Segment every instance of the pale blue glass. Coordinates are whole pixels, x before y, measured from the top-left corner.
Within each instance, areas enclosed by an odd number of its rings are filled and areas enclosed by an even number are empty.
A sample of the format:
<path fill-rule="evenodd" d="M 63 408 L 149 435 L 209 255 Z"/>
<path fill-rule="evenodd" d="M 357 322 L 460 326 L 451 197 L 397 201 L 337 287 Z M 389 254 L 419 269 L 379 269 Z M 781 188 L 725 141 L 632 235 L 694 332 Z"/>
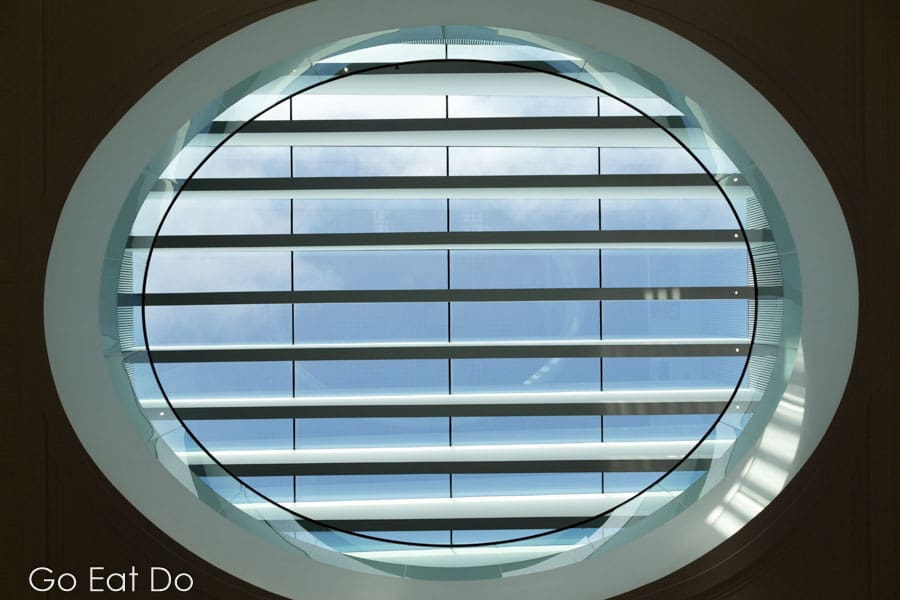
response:
<path fill-rule="evenodd" d="M 603 358 L 604 389 L 609 390 L 675 389 L 734 388 L 739 379 L 746 361 L 745 356 L 715 356 L 711 357 L 639 357 Z"/>
<path fill-rule="evenodd" d="M 448 368 L 446 360 L 434 359 L 398 359 L 396 360 L 346 360 L 324 361 L 296 361 L 296 390 L 298 396 L 337 395 L 359 395 L 431 393 L 448 393 Z"/>
<path fill-rule="evenodd" d="M 603 301 L 603 336 L 608 339 L 628 338 L 749 338 L 748 300 L 662 300 L 634 301 Z"/>
<path fill-rule="evenodd" d="M 603 283 L 604 287 L 682 287 L 705 286 L 744 286 L 748 284 L 748 255 L 744 248 L 724 249 L 611 249 L 602 251 Z"/>
<path fill-rule="evenodd" d="M 450 231 L 525 231 L 529 230 L 546 231 L 597 230 L 599 222 L 598 217 L 598 203 L 596 199 L 574 198 L 465 199 L 456 199 L 450 198 Z"/>
<path fill-rule="evenodd" d="M 452 95 L 448 97 L 449 107 L 449 117 L 469 118 L 474 117 L 523 117 L 546 116 L 556 117 L 565 116 L 595 116 L 597 112 L 597 99 L 593 96 L 470 96 Z"/>
<path fill-rule="evenodd" d="M 333 147 L 313 146 L 293 147 L 293 176 L 298 177 L 363 177 L 386 176 L 442 176 L 446 174 L 446 151 L 444 147 L 359 147 L 339 146 Z"/>
<path fill-rule="evenodd" d="M 601 442 L 601 419 L 599 415 L 572 415 L 558 416 L 547 416 L 463 417 L 453 417 L 453 445 L 528 444 Z"/>
<path fill-rule="evenodd" d="M 294 233 L 373 233 L 446 231 L 446 198 L 431 199 L 305 199 L 294 203 Z"/>
<path fill-rule="evenodd" d="M 451 268 L 450 275 L 452 288 L 468 288 L 481 289 L 506 288 L 597 287 L 599 281 L 598 252 L 594 250 L 498 250 L 494 251 L 472 250 L 455 250 L 450 253 Z"/>
<path fill-rule="evenodd" d="M 600 358 L 487 358 L 485 359 L 455 359 L 451 360 L 453 393 L 473 392 L 579 391 L 600 390 Z"/>
<path fill-rule="evenodd" d="M 234 450 L 252 450 L 263 448 L 278 450 L 292 449 L 293 445 L 293 424 L 291 419 L 257 419 L 201 420 L 191 419 L 185 421 L 186 426 L 202 445 L 212 452 Z"/>
<path fill-rule="evenodd" d="M 295 339 L 297 343 L 404 342 L 447 341 L 447 303 L 437 303 L 399 302 L 395 303 L 355 303 L 301 304 L 295 305 Z"/>
<path fill-rule="evenodd" d="M 225 362 L 223 363 L 158 363 L 155 367 L 169 399 L 187 398 L 291 397 L 291 362 Z"/>
<path fill-rule="evenodd" d="M 583 494 L 601 492 L 601 474 L 597 472 L 574 472 L 572 473 L 480 473 L 471 474 L 461 473 L 453 475 L 453 497 L 464 497 L 522 495 Z"/>
<path fill-rule="evenodd" d="M 456 341 L 516 339 L 523 340 L 550 339 L 598 339 L 600 331 L 598 303 L 589 301 L 525 301 L 519 302 L 460 302 L 451 304 L 451 340 Z"/>
<path fill-rule="evenodd" d="M 449 155 L 449 174 L 453 176 L 468 175 L 563 175 L 597 174 L 597 148 L 523 147 L 451 147 Z"/>
<path fill-rule="evenodd" d="M 305 418 L 296 420 L 296 442 L 298 448 L 373 448 L 431 446 L 446 446 L 449 442 L 449 423 L 447 417 L 430 418 L 422 417 L 386 417 L 381 418 Z"/>
<path fill-rule="evenodd" d="M 447 252 L 438 250 L 412 251 L 392 250 L 372 251 L 313 251 L 295 252 L 294 258 L 295 274 L 295 290 L 365 290 L 388 289 L 445 289 L 447 285 Z"/>
<path fill-rule="evenodd" d="M 291 343 L 291 324 L 290 305 L 280 304 L 263 304 L 259 305 L 230 305 L 150 306 L 145 307 L 149 345 L 151 349 L 166 346 L 201 346 L 287 344 Z"/>
<path fill-rule="evenodd" d="M 386 499 L 444 498 L 449 497 L 449 474 L 392 474 L 390 475 L 307 475 L 297 476 L 297 501 L 377 500 Z"/>

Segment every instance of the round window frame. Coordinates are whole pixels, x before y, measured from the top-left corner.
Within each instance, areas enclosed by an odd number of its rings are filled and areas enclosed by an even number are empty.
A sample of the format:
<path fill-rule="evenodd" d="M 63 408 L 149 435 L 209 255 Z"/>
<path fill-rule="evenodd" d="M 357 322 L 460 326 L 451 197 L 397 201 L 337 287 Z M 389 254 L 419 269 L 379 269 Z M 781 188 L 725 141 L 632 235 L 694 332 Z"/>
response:
<path fill-rule="evenodd" d="M 129 191 L 169 132 L 177 129 L 219 91 L 298 51 L 297 38 L 309 48 L 368 31 L 445 23 L 496 25 L 555 35 L 592 47 L 596 39 L 626 60 L 671 83 L 702 106 L 739 143 L 764 174 L 779 200 L 797 249 L 803 307 L 800 334 L 803 349 L 793 367 L 804 376 L 800 386 L 789 387 L 776 411 L 802 409 L 802 423 L 782 474 L 766 492 L 772 499 L 801 467 L 823 435 L 841 399 L 851 365 L 856 335 L 858 300 L 856 272 L 850 238 L 836 198 L 822 170 L 793 129 L 761 95 L 724 64 L 675 34 L 633 15 L 596 3 L 566 0 L 551 13 L 537 0 L 502 0 L 488 4 L 464 0 L 447 7 L 437 2 L 379 0 L 367 3 L 364 10 L 350 0 L 325 0 L 300 6 L 259 21 L 209 47 L 177 68 L 135 105 L 98 146 L 74 184 L 61 215 L 48 264 L 45 289 L 45 334 L 54 378 L 65 410 L 84 447 L 112 482 L 137 508 L 176 541 L 219 567 L 258 586 L 289 597 L 349 596 L 362 585 L 392 598 L 455 597 L 461 590 L 447 582 L 407 581 L 342 570 L 298 557 L 296 549 L 274 545 L 229 521 L 191 495 L 148 450 L 109 378 L 105 355 L 111 338 L 102 337 L 98 310 L 107 240 L 103 235 L 84 236 L 85 222 L 96 231 L 110 231 Z M 666 524 L 625 545 L 603 553 L 603 560 L 587 560 L 532 576 L 467 582 L 466 593 L 489 598 L 501 592 L 536 599 L 568 589 L 574 599 L 616 594 L 657 579 L 707 553 L 763 508 L 746 508 L 740 486 L 766 465 L 757 452 L 749 451 L 716 488 Z M 784 434 L 767 426 L 755 446 Z M 730 513 L 744 521 L 717 528 L 715 523 Z M 92 339 L 98 346 L 96 353 L 84 351 Z M 669 551 L 676 539 L 679 552 Z"/>

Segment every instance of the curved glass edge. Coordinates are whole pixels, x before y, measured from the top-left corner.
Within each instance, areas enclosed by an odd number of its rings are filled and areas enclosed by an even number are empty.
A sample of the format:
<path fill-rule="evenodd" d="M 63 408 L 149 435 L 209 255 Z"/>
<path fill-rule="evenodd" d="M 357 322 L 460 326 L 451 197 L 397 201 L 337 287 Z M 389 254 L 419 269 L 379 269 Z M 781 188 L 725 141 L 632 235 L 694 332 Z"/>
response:
<path fill-rule="evenodd" d="M 279 544 L 289 544 L 307 556 L 337 566 L 404 577 L 440 580 L 492 578 L 539 571 L 582 560 L 602 550 L 624 544 L 674 517 L 718 482 L 758 440 L 768 420 L 777 418 L 786 390 L 802 398 L 802 354 L 799 341 L 800 299 L 799 266 L 790 231 L 771 188 L 745 152 L 692 101 L 652 75 L 613 56 L 564 41 L 518 31 L 480 27 L 431 27 L 380 32 L 334 43 L 297 58 L 288 59 L 241 82 L 213 100 L 177 132 L 138 177 L 117 220 L 107 248 L 100 307 L 102 332 L 110 375 L 134 423 L 161 462 L 192 493 L 232 521 Z M 124 366 L 122 349 L 130 344 L 120 338 L 122 313 L 117 305 L 124 246 L 132 223 L 163 172 L 196 135 L 208 131 L 212 120 L 252 92 L 270 95 L 274 104 L 295 92 L 341 74 L 344 64 L 330 61 L 324 68 L 320 59 L 388 43 L 447 43 L 448 39 L 490 44 L 515 43 L 558 52 L 573 60 L 547 61 L 548 68 L 619 95 L 628 95 L 603 73 L 614 72 L 674 106 L 692 127 L 696 127 L 724 151 L 737 169 L 740 181 L 728 181 L 714 154 L 697 156 L 720 181 L 723 191 L 733 201 L 754 201 L 764 222 L 752 222 L 751 211 L 740 217 L 744 226 L 771 229 L 775 244 L 750 247 L 755 262 L 761 264 L 776 255 L 775 267 L 758 276 L 759 284 L 780 288 L 780 296 L 769 300 L 782 318 L 766 320 L 769 330 L 763 331 L 763 319 L 758 319 L 760 336 L 750 357 L 749 380 L 708 438 L 719 448 L 708 469 L 686 488 L 682 483 L 694 473 L 687 465 L 691 459 L 647 490 L 605 516 L 576 529 L 541 536 L 538 549 L 533 539 L 472 549 L 441 548 L 426 552 L 416 546 L 418 559 L 412 562 L 408 544 L 371 541 L 366 547 L 379 549 L 380 560 L 335 551 L 300 522 L 294 535 L 274 528 L 267 520 L 255 519 L 212 490 L 175 455 L 168 441 L 188 435 L 179 424 L 162 432 L 140 408 Z M 172 186 L 158 194 L 160 218 L 177 191 Z M 518 561 L 498 551 L 499 546 L 524 549 Z M 695 147 L 696 139 L 688 139 L 684 130 L 668 128 L 689 147 Z M 250 499 L 256 494 L 236 481 L 238 497 Z M 359 543 L 359 537 L 332 531 L 346 542 Z M 238 128 L 247 119 L 230 121 L 228 127 Z M 279 507 L 283 511 L 286 520 L 299 521 Z M 795 413 L 789 420 L 799 428 Z"/>

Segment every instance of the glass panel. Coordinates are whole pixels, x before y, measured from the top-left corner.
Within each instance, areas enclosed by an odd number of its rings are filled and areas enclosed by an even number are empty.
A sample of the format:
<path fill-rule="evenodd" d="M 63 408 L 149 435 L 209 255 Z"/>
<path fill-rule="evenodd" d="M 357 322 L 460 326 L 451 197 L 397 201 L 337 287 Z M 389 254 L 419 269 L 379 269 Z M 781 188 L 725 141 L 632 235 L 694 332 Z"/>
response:
<path fill-rule="evenodd" d="M 426 446 L 446 446 L 449 442 L 449 425 L 448 418 L 309 418 L 297 419 L 297 429 L 296 440 L 298 448 L 368 448 Z"/>
<path fill-rule="evenodd" d="M 469 118 L 474 117 L 520 117 L 543 116 L 595 116 L 597 112 L 597 101 L 595 97 L 586 96 L 449 96 L 449 117 Z"/>
<path fill-rule="evenodd" d="M 294 208 L 294 231 L 298 233 L 349 233 L 446 231 L 446 199 L 439 199 L 409 199 L 387 200 L 353 199 L 305 200 L 296 202 Z"/>
<path fill-rule="evenodd" d="M 200 178 L 243 178 L 290 177 L 290 149 L 286 147 L 269 146 L 261 147 L 239 146 L 230 146 L 226 144 L 218 149 L 198 171 L 195 177 Z"/>
<path fill-rule="evenodd" d="M 307 93 L 293 97 L 293 118 L 299 120 L 344 119 L 402 119 L 425 118 L 445 118 L 445 96 L 433 95 L 379 95 L 349 94 L 343 95 Z"/>
<path fill-rule="evenodd" d="M 303 147 L 293 148 L 294 177 L 362 177 L 385 176 L 442 176 L 446 174 L 446 150 L 442 147 Z"/>
<path fill-rule="evenodd" d="M 601 493 L 601 474 L 597 472 L 576 473 L 519 473 L 453 474 L 453 497 L 484 496 L 531 495 L 573 494 L 578 493 Z"/>
<path fill-rule="evenodd" d="M 602 199 L 602 226 L 604 230 L 630 230 L 639 229 L 662 230 L 693 229 L 737 229 L 739 225 L 727 202 L 723 198 L 709 199 L 699 199 L 682 198 L 678 199 Z M 739 215 L 744 216 L 744 206 L 736 206 Z"/>
<path fill-rule="evenodd" d="M 450 231 L 516 231 L 535 230 L 539 231 L 598 230 L 598 201 L 591 199 L 563 199 L 557 198 L 535 199 L 527 198 L 515 199 L 450 199 Z"/>
<path fill-rule="evenodd" d="M 475 392 L 576 391 L 599 390 L 600 378 L 600 358 L 499 358 L 497 359 L 455 359 L 451 361 L 453 393 Z"/>
<path fill-rule="evenodd" d="M 438 289 L 447 289 L 447 251 L 381 251 L 315 251 L 295 253 L 295 290 Z"/>
<path fill-rule="evenodd" d="M 504 250 L 500 251 L 456 250 L 451 252 L 451 286 L 456 289 L 537 288 L 578 287 L 597 287 L 599 282 L 598 255 L 597 250 Z"/>
<path fill-rule="evenodd" d="M 603 334 L 605 338 L 723 338 L 749 338 L 748 321 L 748 300 L 655 300 L 651 301 L 603 301 Z"/>
<path fill-rule="evenodd" d="M 228 476 L 208 476 L 200 478 L 222 497 L 236 502 L 257 501 L 262 501 L 262 499 L 253 497 L 252 492 L 248 492 L 241 482 L 245 483 L 261 494 L 276 502 L 292 502 L 294 498 L 294 486 L 293 477 L 287 476 L 258 476 L 242 477 L 240 481 Z"/>
<path fill-rule="evenodd" d="M 293 448 L 293 424 L 291 419 L 238 419 L 234 420 L 186 420 L 186 425 L 202 444 L 211 452 L 230 450 L 289 449 Z"/>
<path fill-rule="evenodd" d="M 451 147 L 449 158 L 449 175 L 553 175 L 597 174 L 597 148 L 572 148 L 546 147 L 536 148 L 514 147 Z"/>
<path fill-rule="evenodd" d="M 679 414 L 675 415 L 608 415 L 604 417 L 604 441 L 633 441 L 700 440 L 708 431 L 719 415 L 707 414 Z"/>
<path fill-rule="evenodd" d="M 740 356 L 721 357 L 647 357 L 603 358 L 603 373 L 604 389 L 612 390 L 719 388 L 735 388 L 747 358 Z"/>
<path fill-rule="evenodd" d="M 157 363 L 156 368 L 169 399 L 187 398 L 291 397 L 291 362 L 261 362 L 245 363 L 228 362 L 224 363 Z"/>
<path fill-rule="evenodd" d="M 297 476 L 297 501 L 371 500 L 401 498 L 409 499 L 422 498 L 449 498 L 449 476 L 445 474 L 394 474 L 390 475 L 349 475 Z"/>
<path fill-rule="evenodd" d="M 290 305 L 217 305 L 213 306 L 145 306 L 149 342 L 151 349 L 160 346 L 196 345 L 203 346 L 269 344 L 290 344 L 291 338 Z"/>
<path fill-rule="evenodd" d="M 290 252 L 260 251 L 193 250 L 173 250 L 164 249 L 154 251 L 147 284 L 147 292 L 192 292 L 289 290 L 291 278 L 290 265 Z M 135 253 L 135 270 L 141 270 L 146 259 L 147 252 Z M 136 291 L 140 291 L 141 281 L 136 277 Z"/>
<path fill-rule="evenodd" d="M 662 477 L 663 472 L 606 472 L 604 476 L 604 492 L 609 493 L 636 493 L 643 490 Z M 686 489 L 695 481 L 704 475 L 704 471 L 677 471 L 670 473 L 658 486 L 668 490 L 680 491 Z"/>
<path fill-rule="evenodd" d="M 455 341 L 509 339 L 531 340 L 536 339 L 596 339 L 600 336 L 598 303 L 589 301 L 533 301 L 529 302 L 455 302 L 451 304 L 451 339 Z"/>
<path fill-rule="evenodd" d="M 515 444 L 601 442 L 601 419 L 599 415 L 579 416 L 534 416 L 512 417 L 454 417 L 452 424 L 452 445 Z"/>
<path fill-rule="evenodd" d="M 298 396 L 370 394 L 418 393 L 446 393 L 448 388 L 448 369 L 446 360 L 431 359 L 411 360 L 308 361 L 296 362 L 296 384 Z"/>
<path fill-rule="evenodd" d="M 161 235 L 197 235 L 208 234 L 215 235 L 238 234 L 277 234 L 290 232 L 290 200 L 257 198 L 251 199 L 222 198 L 212 199 L 201 199 L 183 196 L 177 199 L 168 215 L 161 231 Z"/>
<path fill-rule="evenodd" d="M 525 530 L 453 530 L 453 544 L 488 543 L 533 535 L 543 533 L 550 530 L 544 529 L 529 529 Z M 588 530 L 577 528 L 554 533 L 551 537 L 540 537 L 515 543 L 517 547 L 524 546 L 563 545 L 576 544 L 593 530 Z"/>
<path fill-rule="evenodd" d="M 748 280 L 748 257 L 745 248 L 729 249 L 693 249 L 675 250 L 650 249 L 634 250 L 611 249 L 602 251 L 603 284 L 607 287 L 636 287 L 745 286 Z"/>
<path fill-rule="evenodd" d="M 600 149 L 600 173 L 605 174 L 652 174 L 675 173 L 702 173 L 703 170 L 693 157 L 682 148 L 641 148 L 608 147 Z"/>
<path fill-rule="evenodd" d="M 297 343 L 385 342 L 390 341 L 447 341 L 447 303 L 396 303 L 299 304 L 295 306 L 295 327 Z"/>
<path fill-rule="evenodd" d="M 682 113 L 669 103 L 659 98 L 624 97 L 623 100 L 639 109 L 648 115 L 653 117 L 658 116 L 682 116 Z M 611 97 L 600 96 L 600 116 L 626 116 L 640 114 L 621 102 L 621 101 Z"/>

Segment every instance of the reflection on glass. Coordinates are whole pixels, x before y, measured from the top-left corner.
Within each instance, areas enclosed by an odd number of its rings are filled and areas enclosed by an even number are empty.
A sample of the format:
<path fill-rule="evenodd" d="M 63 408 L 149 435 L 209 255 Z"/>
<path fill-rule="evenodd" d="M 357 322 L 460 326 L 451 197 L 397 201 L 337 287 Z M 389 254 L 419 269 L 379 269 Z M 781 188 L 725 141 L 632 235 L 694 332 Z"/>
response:
<path fill-rule="evenodd" d="M 681 147 L 673 148 L 642 148 L 620 147 L 606 147 L 600 149 L 600 173 L 605 174 L 655 174 L 678 173 L 702 173 L 703 169 L 691 155 Z"/>
<path fill-rule="evenodd" d="M 245 483 L 256 491 L 276 502 L 292 502 L 294 494 L 294 484 L 293 477 L 287 476 L 245 476 L 239 481 L 229 476 L 206 476 L 200 478 L 223 498 L 240 502 L 259 502 L 263 500 L 251 491 L 247 490 L 241 482 Z"/>
<path fill-rule="evenodd" d="M 266 146 L 267 147 L 230 146 L 226 144 L 213 153 L 197 172 L 195 178 L 237 178 L 290 177 L 290 151 L 288 147 Z"/>
<path fill-rule="evenodd" d="M 636 301 L 603 301 L 603 333 L 605 338 L 749 338 L 748 300 L 664 300 Z"/>
<path fill-rule="evenodd" d="M 473 392 L 583 391 L 599 390 L 600 374 L 600 358 L 499 358 L 497 359 L 453 359 L 451 363 L 453 393 Z"/>
<path fill-rule="evenodd" d="M 729 249 L 643 249 L 639 250 L 619 249 L 604 250 L 602 254 L 603 284 L 607 287 L 675 287 L 706 286 L 745 286 L 748 281 L 748 255 L 744 248 Z"/>
<path fill-rule="evenodd" d="M 608 415 L 604 417 L 604 440 L 629 442 L 633 441 L 698 440 L 703 437 L 718 418 L 717 414 L 679 414 L 675 415 Z"/>
<path fill-rule="evenodd" d="M 603 358 L 604 389 L 613 390 L 733 388 L 741 375 L 746 359 L 740 356 L 712 357 L 645 357 Z"/>
<path fill-rule="evenodd" d="M 444 498 L 449 496 L 449 474 L 393 474 L 391 475 L 345 475 L 297 476 L 297 501 L 307 502 L 350 500 L 373 500 L 399 498 L 413 499 L 418 498 Z"/>

